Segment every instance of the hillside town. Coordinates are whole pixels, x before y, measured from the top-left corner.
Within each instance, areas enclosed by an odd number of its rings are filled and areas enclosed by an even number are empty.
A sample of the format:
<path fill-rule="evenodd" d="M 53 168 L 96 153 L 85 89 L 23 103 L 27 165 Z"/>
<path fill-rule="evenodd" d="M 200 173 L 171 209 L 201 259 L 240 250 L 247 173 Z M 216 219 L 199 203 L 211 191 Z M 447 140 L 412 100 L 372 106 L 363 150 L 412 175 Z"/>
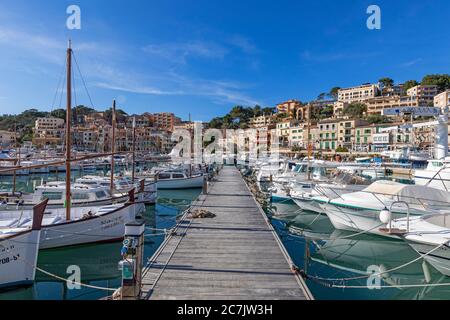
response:
<path fill-rule="evenodd" d="M 203 128 L 230 129 L 254 129 L 277 135 L 283 152 L 297 152 L 307 149 L 309 142 L 316 151 L 340 153 L 355 152 L 370 152 L 375 153 L 414 145 L 422 150 L 429 150 L 434 145 L 435 127 L 417 124 L 426 123 L 433 117 L 418 116 L 415 111 L 431 107 L 444 108 L 450 105 L 450 88 L 434 84 L 423 84 L 413 83 L 394 85 L 391 79 L 385 78 L 376 84 L 364 84 L 347 88 L 335 88 L 328 94 L 321 94 L 318 99 L 305 104 L 292 98 L 273 107 L 262 108 L 258 106 L 254 108 L 235 107 L 227 116 L 203 123 Z M 176 144 L 171 138 L 174 131 L 180 129 L 193 131 L 194 123 L 190 120 L 184 121 L 171 112 L 153 113 L 146 113 L 139 115 L 131 115 L 121 112 L 117 119 L 116 141 L 115 146 L 118 151 L 130 151 L 133 143 L 133 125 L 136 130 L 135 149 L 140 152 L 168 154 Z M 82 151 L 103 152 L 111 152 L 112 136 L 111 110 L 99 112 L 92 109 L 79 116 L 75 113 L 72 130 L 72 139 L 75 149 Z M 21 139 L 23 143 L 37 148 L 63 146 L 65 132 L 65 115 L 57 117 L 54 111 L 46 116 L 36 118 L 30 139 Z M 0 143 L 3 149 L 16 145 L 20 135 L 16 130 L 0 130 Z M 402 112 L 385 115 L 385 111 L 397 108 Z"/>

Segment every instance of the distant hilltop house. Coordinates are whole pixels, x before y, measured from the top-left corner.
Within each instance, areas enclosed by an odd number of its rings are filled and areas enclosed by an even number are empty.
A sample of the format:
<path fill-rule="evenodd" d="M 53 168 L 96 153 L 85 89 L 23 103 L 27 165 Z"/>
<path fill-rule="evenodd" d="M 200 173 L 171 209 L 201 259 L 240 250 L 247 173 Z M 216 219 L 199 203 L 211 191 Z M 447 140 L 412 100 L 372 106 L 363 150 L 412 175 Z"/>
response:
<path fill-rule="evenodd" d="M 0 147 L 9 147 L 13 146 L 16 140 L 16 136 L 14 132 L 12 132 L 4 130 L 0 130 Z"/>

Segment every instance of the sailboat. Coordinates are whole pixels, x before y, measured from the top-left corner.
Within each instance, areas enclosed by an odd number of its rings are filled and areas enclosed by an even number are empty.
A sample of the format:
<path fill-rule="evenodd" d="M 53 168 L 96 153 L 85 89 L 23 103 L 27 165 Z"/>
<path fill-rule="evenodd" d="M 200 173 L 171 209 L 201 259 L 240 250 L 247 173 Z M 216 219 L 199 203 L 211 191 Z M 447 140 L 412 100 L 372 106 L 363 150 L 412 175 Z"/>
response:
<path fill-rule="evenodd" d="M 28 227 L 19 227 L 9 226 L 8 224 L 0 223 L 0 289 L 27 285 L 31 285 L 34 281 L 38 255 L 42 221 L 47 203 L 47 200 L 34 207 L 32 215 L 32 224 Z"/>
<path fill-rule="evenodd" d="M 73 160 L 71 154 L 71 104 L 72 100 L 71 93 L 72 87 L 71 82 L 72 78 L 71 74 L 72 70 L 72 50 L 70 41 L 67 51 L 67 83 L 66 134 L 66 160 L 65 203 L 63 208 L 56 208 L 47 210 L 42 223 L 42 228 L 39 248 L 46 249 L 77 245 L 91 243 L 114 241 L 123 238 L 125 226 L 128 222 L 134 221 L 137 214 L 145 204 L 135 201 L 135 189 L 129 190 L 129 200 L 125 203 L 100 206 L 73 207 L 72 203 L 71 184 L 71 165 Z M 9 210 L 5 211 L 0 211 L 0 224 L 5 225 L 11 228 L 17 228 L 28 227 L 31 223 L 32 212 L 28 210 L 19 209 L 14 211 Z M 113 114 L 115 114 L 115 100 L 113 106 Z"/>

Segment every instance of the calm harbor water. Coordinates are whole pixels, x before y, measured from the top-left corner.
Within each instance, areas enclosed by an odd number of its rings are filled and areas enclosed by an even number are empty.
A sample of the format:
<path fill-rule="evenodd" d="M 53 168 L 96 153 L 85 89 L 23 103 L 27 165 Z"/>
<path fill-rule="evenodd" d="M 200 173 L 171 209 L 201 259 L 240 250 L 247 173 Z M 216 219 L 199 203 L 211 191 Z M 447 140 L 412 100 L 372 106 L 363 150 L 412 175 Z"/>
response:
<path fill-rule="evenodd" d="M 342 279 L 366 276 L 370 267 L 376 267 L 382 270 L 390 270 L 417 258 L 418 254 L 404 242 L 375 236 L 364 235 L 343 239 L 351 234 L 335 230 L 326 216 L 300 211 L 294 203 L 275 203 L 271 209 L 273 224 L 296 265 L 310 276 L 328 279 Z M 450 286 L 419 288 L 400 288 L 405 285 L 422 285 L 428 283 L 436 285 L 450 283 L 450 278 L 445 277 L 427 263 L 418 261 L 403 268 L 385 275 L 381 284 L 389 288 L 368 290 L 367 279 L 343 281 L 327 281 L 307 280 L 307 284 L 316 299 L 450 299 Z M 81 282 L 91 285 L 110 288 L 119 288 L 121 274 L 119 268 L 121 242 L 112 244 L 90 245 L 43 251 L 39 252 L 38 267 L 67 279 L 67 268 L 72 265 L 77 265 L 82 269 Z M 110 292 L 87 288 L 76 290 L 67 290 L 65 282 L 56 280 L 38 271 L 35 283 L 32 287 L 0 292 L 0 300 L 10 299 L 93 300 L 108 296 Z M 171 228 L 176 224 L 176 217 L 188 207 L 191 202 L 199 195 L 200 190 L 165 191 L 161 190 L 156 206 L 149 206 L 144 216 L 148 227 L 160 229 Z M 17 185 L 20 191 L 29 191 L 43 182 L 57 179 L 52 175 L 19 177 Z M 164 239 L 160 231 L 147 230 L 146 234 L 145 257 L 151 257 Z M 0 177 L 0 190 L 10 189 L 12 177 Z M 330 284 L 363 287 L 356 289 L 331 288 Z"/>

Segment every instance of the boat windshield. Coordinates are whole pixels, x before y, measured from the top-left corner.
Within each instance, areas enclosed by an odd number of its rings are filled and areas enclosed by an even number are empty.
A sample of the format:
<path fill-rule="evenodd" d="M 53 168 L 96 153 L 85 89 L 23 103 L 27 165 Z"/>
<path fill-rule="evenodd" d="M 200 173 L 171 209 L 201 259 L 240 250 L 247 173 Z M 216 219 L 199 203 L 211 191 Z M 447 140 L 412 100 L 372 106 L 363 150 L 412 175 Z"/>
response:
<path fill-rule="evenodd" d="M 353 174 L 346 172 L 342 171 L 338 171 L 334 173 L 332 177 L 334 181 L 340 184 L 347 185 L 368 185 L 373 182 L 369 178 L 361 176 L 357 174 Z"/>

